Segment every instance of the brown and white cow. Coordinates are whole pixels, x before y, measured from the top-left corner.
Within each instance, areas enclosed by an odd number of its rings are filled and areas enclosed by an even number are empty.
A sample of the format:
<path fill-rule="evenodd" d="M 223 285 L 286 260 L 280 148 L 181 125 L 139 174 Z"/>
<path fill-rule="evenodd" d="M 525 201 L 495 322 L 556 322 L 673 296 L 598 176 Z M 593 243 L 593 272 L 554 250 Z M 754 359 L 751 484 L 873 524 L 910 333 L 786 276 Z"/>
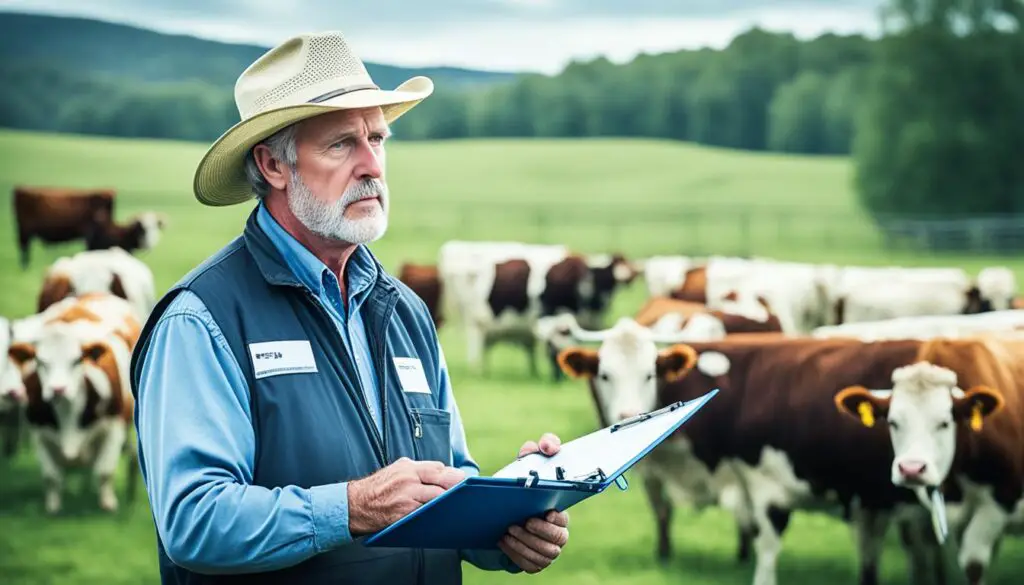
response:
<path fill-rule="evenodd" d="M 720 393 L 689 423 L 652 453 L 642 471 L 659 526 L 659 555 L 667 551 L 668 520 L 671 516 L 671 492 L 688 494 L 691 502 L 702 496 L 703 503 L 717 503 L 732 511 L 740 526 L 755 525 L 753 541 L 756 554 L 755 585 L 774 585 L 776 561 L 782 547 L 781 538 L 793 510 L 831 508 L 855 518 L 860 558 L 861 583 L 876 583 L 883 536 L 894 512 L 912 514 L 918 507 L 910 494 L 889 482 L 890 445 L 884 430 L 865 428 L 836 411 L 832 398 L 839 389 L 856 383 L 871 386 L 887 383 L 893 370 L 915 360 L 921 343 L 917 341 L 861 342 L 857 340 L 794 338 L 770 334 L 748 334 L 707 343 L 689 343 L 658 352 L 641 329 L 624 327 L 607 333 L 598 350 L 576 346 L 560 353 L 560 362 L 568 375 L 587 380 L 602 423 L 610 423 L 681 400 L 695 399 L 718 387 Z M 671 356 L 684 356 L 693 369 L 669 367 Z"/>
<path fill-rule="evenodd" d="M 891 483 L 913 491 L 927 509 L 932 509 L 931 491 L 940 489 L 952 505 L 951 523 L 960 542 L 959 563 L 971 585 L 981 583 L 992 559 L 995 548 L 1011 520 L 1019 523 L 1024 485 L 1024 339 L 993 336 L 957 339 L 936 339 L 925 342 L 918 353 L 916 363 L 895 370 L 888 384 L 875 386 L 853 385 L 836 394 L 836 405 L 867 426 L 887 428 L 892 444 Z"/>
<path fill-rule="evenodd" d="M 17 186 L 13 190 L 12 201 L 19 242 L 21 266 L 27 269 L 31 242 L 35 237 L 46 243 L 59 243 L 85 238 L 94 231 L 98 217 L 113 217 L 115 191 L 108 189 L 81 189 Z"/>
<path fill-rule="evenodd" d="M 442 282 L 436 265 L 428 265 L 406 262 L 400 266 L 398 278 L 423 300 L 427 307 L 436 328 L 440 328 L 444 322 L 444 318 L 442 306 L 443 290 Z"/>
<path fill-rule="evenodd" d="M 47 269 L 37 302 L 37 311 L 42 312 L 55 303 L 69 297 L 96 292 L 109 293 L 124 299 L 132 304 L 140 321 L 145 321 L 155 303 L 155 288 L 153 273 L 146 264 L 120 247 L 103 250 L 92 250 L 80 252 L 69 257 L 61 257 Z"/>
<path fill-rule="evenodd" d="M 110 294 L 92 294 L 66 300 L 52 306 L 32 333 L 30 340 L 13 343 L 7 353 L 22 367 L 27 395 L 26 416 L 45 484 L 45 508 L 48 513 L 57 513 L 61 510 L 64 469 L 75 466 L 90 466 L 98 488 L 99 506 L 111 512 L 119 506 L 112 482 L 123 451 L 128 453 L 128 495 L 133 496 L 137 470 L 134 451 L 129 442 L 133 407 L 127 373 L 131 352 L 139 336 L 140 324 L 130 304 Z"/>
<path fill-rule="evenodd" d="M 613 296 L 621 286 L 630 284 L 640 272 L 622 255 L 585 255 L 574 253 L 564 246 L 531 245 L 506 242 L 448 242 L 442 248 L 439 270 L 452 306 L 452 313 L 458 314 L 466 331 L 468 363 L 478 373 L 484 373 L 488 349 L 499 341 L 509 341 L 523 346 L 527 352 L 531 376 L 539 375 L 535 356 L 536 338 L 532 329 L 539 318 L 562 313 L 572 314 L 588 325 L 602 322 L 608 313 Z M 552 367 L 556 380 L 561 374 L 559 367 Z"/>

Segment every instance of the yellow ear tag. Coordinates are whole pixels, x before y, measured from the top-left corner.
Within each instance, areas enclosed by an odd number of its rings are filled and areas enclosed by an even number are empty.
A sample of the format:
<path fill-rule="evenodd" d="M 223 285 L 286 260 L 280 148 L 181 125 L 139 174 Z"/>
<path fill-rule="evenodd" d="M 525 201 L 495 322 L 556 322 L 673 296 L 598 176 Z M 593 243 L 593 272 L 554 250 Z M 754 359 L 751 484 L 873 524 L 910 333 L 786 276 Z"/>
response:
<path fill-rule="evenodd" d="M 859 403 L 857 409 L 859 414 L 860 414 L 862 422 L 866 427 L 873 427 L 875 421 L 872 407 L 870 403 L 866 401 Z"/>
<path fill-rule="evenodd" d="M 981 414 L 982 405 L 980 402 L 976 402 L 973 406 L 970 420 L 970 424 L 971 428 L 975 431 L 980 431 L 982 428 L 982 412 Z"/>

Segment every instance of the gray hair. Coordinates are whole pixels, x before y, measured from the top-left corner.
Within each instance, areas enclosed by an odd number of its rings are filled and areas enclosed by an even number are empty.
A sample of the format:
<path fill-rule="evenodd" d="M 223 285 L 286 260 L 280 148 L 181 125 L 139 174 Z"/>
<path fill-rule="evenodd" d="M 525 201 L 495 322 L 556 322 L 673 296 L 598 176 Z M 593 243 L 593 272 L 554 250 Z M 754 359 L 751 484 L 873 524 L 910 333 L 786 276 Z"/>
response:
<path fill-rule="evenodd" d="M 267 146 L 271 153 L 272 157 L 285 164 L 294 171 L 297 164 L 297 157 L 296 136 L 298 124 L 294 123 L 278 131 L 259 143 Z M 270 187 L 255 161 L 252 148 L 245 156 L 244 167 L 246 177 L 258 199 L 261 199 L 270 192 Z"/>

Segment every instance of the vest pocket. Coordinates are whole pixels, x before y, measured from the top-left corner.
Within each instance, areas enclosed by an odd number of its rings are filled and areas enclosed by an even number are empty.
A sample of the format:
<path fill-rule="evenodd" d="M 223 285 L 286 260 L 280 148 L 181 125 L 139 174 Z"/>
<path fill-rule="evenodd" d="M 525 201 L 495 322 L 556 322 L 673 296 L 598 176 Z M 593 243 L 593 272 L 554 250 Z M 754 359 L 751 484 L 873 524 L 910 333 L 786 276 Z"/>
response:
<path fill-rule="evenodd" d="M 428 408 L 410 408 L 410 414 L 414 451 L 417 460 L 426 461 L 430 460 L 439 461 L 447 465 L 451 465 L 451 447 L 450 434 L 451 416 L 449 412 L 443 410 Z"/>

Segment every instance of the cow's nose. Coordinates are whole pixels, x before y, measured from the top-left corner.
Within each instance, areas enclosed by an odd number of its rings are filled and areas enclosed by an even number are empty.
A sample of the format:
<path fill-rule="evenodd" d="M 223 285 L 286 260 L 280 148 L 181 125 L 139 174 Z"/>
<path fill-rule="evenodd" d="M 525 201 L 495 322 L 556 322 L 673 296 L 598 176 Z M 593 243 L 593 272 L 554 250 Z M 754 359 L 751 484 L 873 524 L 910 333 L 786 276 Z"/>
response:
<path fill-rule="evenodd" d="M 66 394 L 66 387 L 64 386 L 56 386 L 52 388 L 53 395 L 58 397 L 63 396 Z"/>
<path fill-rule="evenodd" d="M 917 478 L 921 476 L 925 470 L 926 464 L 922 461 L 906 461 L 899 463 L 898 468 L 902 476 L 906 478 Z"/>

